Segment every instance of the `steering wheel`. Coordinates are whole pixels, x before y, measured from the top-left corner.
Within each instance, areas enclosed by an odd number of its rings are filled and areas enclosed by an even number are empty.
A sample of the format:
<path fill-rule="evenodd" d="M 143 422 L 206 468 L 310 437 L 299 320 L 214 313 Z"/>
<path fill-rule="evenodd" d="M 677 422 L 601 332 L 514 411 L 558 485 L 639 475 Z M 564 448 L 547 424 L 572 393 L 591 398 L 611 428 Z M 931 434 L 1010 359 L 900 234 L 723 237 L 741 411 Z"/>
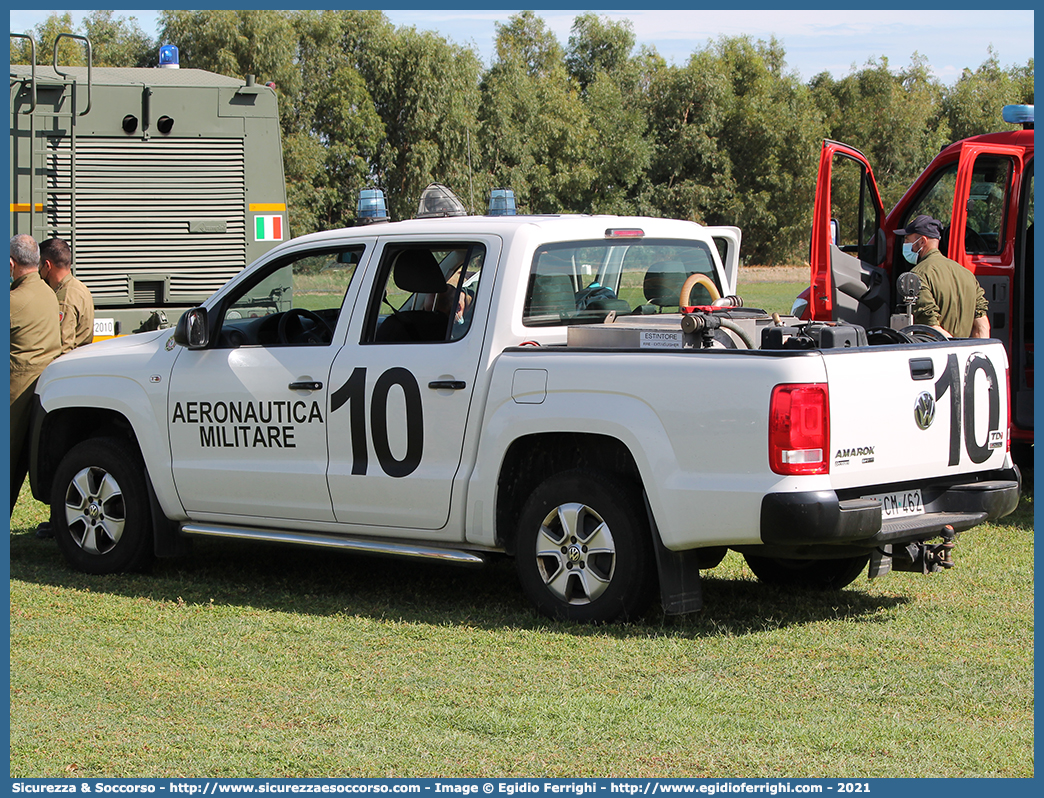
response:
<path fill-rule="evenodd" d="M 322 344 L 329 343 L 332 339 L 333 331 L 325 320 L 314 312 L 304 308 L 292 308 L 284 313 L 278 323 L 278 339 L 280 343 L 285 344 L 305 343 L 310 344 Z M 305 325 L 306 320 L 312 323 L 310 327 Z M 293 318 L 293 327 L 290 326 Z"/>

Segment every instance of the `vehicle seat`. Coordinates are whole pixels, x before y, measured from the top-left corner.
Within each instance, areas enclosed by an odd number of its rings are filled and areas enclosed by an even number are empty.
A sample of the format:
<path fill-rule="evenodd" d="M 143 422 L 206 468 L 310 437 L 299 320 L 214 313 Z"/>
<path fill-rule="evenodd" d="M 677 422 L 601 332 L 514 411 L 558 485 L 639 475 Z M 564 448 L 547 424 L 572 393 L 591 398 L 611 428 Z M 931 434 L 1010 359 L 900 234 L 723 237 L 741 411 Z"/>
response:
<path fill-rule="evenodd" d="M 375 341 L 382 342 L 445 341 L 449 325 L 449 317 L 444 313 L 434 310 L 410 310 L 395 313 L 384 320 L 377 329 Z M 431 251 L 420 249 L 407 249 L 399 253 L 393 266 L 393 282 L 399 290 L 412 294 L 437 294 L 446 289 L 447 283 L 438 263 Z"/>
<path fill-rule="evenodd" d="M 661 261 L 651 265 L 646 272 L 643 285 L 644 294 L 648 303 L 659 308 L 666 307 L 677 307 L 681 290 L 688 275 L 687 271 L 680 261 Z"/>

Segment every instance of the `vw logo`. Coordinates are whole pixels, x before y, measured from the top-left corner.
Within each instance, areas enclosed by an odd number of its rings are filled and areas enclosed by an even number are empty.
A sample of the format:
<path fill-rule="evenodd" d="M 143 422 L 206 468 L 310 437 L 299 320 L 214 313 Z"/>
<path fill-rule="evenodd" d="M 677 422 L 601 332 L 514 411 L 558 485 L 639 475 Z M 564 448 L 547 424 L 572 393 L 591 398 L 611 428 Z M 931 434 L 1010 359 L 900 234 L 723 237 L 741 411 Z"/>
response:
<path fill-rule="evenodd" d="M 915 404 L 914 413 L 915 420 L 917 425 L 920 429 L 925 430 L 929 428 L 933 422 L 935 414 L 936 406 L 934 397 L 927 392 L 922 392 L 918 397 Z"/>

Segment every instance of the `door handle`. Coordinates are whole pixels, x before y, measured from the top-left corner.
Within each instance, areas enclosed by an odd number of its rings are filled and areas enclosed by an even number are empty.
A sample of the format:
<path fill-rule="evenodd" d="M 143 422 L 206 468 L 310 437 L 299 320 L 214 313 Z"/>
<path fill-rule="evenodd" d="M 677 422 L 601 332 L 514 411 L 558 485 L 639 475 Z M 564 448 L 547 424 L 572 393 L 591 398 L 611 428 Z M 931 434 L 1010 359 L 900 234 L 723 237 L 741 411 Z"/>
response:
<path fill-rule="evenodd" d="M 466 388 L 466 382 L 457 380 L 436 380 L 428 383 L 428 387 L 432 389 L 438 389 L 461 390 Z"/>
<path fill-rule="evenodd" d="M 912 358 L 909 363 L 911 378 L 916 381 L 929 380 L 934 378 L 934 368 L 932 358 Z"/>
<path fill-rule="evenodd" d="M 316 381 L 300 381 L 298 382 L 291 382 L 288 386 L 290 390 L 297 391 L 299 390 L 312 391 L 322 390 L 324 383 Z"/>

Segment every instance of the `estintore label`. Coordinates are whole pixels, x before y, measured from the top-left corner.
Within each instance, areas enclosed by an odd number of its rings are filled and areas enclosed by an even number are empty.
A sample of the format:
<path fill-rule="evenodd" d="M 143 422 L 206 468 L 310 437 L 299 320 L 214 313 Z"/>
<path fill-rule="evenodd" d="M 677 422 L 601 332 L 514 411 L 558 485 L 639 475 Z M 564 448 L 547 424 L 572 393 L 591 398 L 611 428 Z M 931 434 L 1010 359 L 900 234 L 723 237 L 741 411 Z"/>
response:
<path fill-rule="evenodd" d="M 640 348 L 675 349 L 683 349 L 683 333 L 680 331 L 646 331 L 640 331 L 640 337 L 639 344 Z"/>

